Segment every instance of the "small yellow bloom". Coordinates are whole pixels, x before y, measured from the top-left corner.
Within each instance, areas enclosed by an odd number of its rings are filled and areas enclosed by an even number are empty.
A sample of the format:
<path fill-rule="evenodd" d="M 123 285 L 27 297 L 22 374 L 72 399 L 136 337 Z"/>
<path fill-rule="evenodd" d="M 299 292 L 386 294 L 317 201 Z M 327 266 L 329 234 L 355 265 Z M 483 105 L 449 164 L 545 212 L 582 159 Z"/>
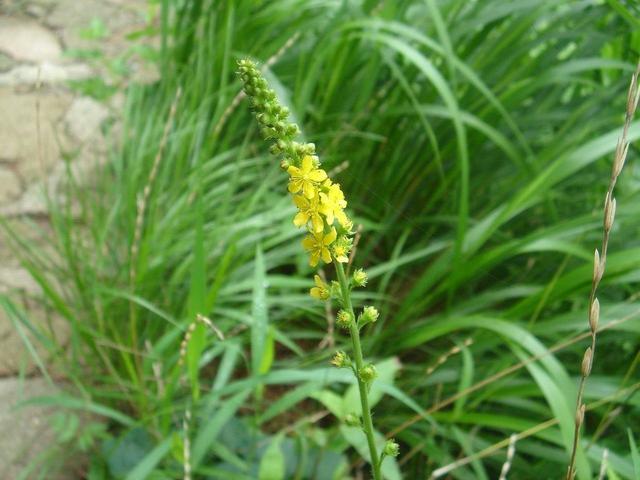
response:
<path fill-rule="evenodd" d="M 327 224 L 332 225 L 334 221 L 335 217 L 343 227 L 347 227 L 351 223 L 344 212 L 344 208 L 348 205 L 339 184 L 331 184 L 329 180 L 323 186 L 328 187 L 327 192 L 320 192 L 320 206 L 319 210 L 325 217 L 327 221 Z"/>
<path fill-rule="evenodd" d="M 332 246 L 332 250 L 333 256 L 338 262 L 342 263 L 346 263 L 349 261 L 348 257 L 352 247 L 352 241 L 348 237 L 340 235 L 337 240 Z"/>
<path fill-rule="evenodd" d="M 318 203 L 318 195 L 311 199 L 308 199 L 300 195 L 295 195 L 293 198 L 294 202 L 299 209 L 299 213 L 294 218 L 293 223 L 298 227 L 305 226 L 310 220 L 312 224 L 312 232 L 321 232 L 324 228 L 324 222 L 318 211 L 319 204 Z"/>
<path fill-rule="evenodd" d="M 313 157 L 307 155 L 303 158 L 302 163 L 300 168 L 293 166 L 289 166 L 287 170 L 291 178 L 288 187 L 289 192 L 293 193 L 297 193 L 301 191 L 306 198 L 310 199 L 315 197 L 317 192 L 316 184 L 318 184 L 326 179 L 327 175 L 324 170 L 316 168 L 314 162 Z"/>
<path fill-rule="evenodd" d="M 323 281 L 319 275 L 314 275 L 314 281 L 316 286 L 310 289 L 310 296 L 317 299 L 321 300 L 325 300 L 329 298 L 330 294 L 328 285 Z"/>
<path fill-rule="evenodd" d="M 327 235 L 322 232 L 318 233 L 312 233 L 306 236 L 302 243 L 303 247 L 310 253 L 310 266 L 315 267 L 321 258 L 326 263 L 331 263 L 331 253 L 328 247 L 337 239 L 337 233 L 334 227 Z"/>

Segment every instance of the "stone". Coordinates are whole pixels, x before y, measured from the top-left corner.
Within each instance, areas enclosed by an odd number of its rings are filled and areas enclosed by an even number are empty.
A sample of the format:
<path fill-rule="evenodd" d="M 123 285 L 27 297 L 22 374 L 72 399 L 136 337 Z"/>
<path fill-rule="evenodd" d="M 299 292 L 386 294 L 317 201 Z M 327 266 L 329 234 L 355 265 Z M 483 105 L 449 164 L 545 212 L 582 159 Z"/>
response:
<path fill-rule="evenodd" d="M 75 139 L 81 142 L 85 142 L 95 135 L 100 133 L 100 125 L 109 117 L 109 112 L 105 106 L 89 97 L 81 97 L 75 99 L 67 112 L 64 120 L 68 133 Z"/>
<path fill-rule="evenodd" d="M 21 183 L 19 179 L 14 172 L 5 168 L 0 165 L 0 205 L 2 205 L 17 198 L 22 192 Z"/>
<path fill-rule="evenodd" d="M 58 31 L 66 48 L 90 50 L 99 47 L 110 47 L 110 41 L 105 42 L 105 38 L 92 38 L 91 27 L 98 18 L 106 27 L 108 37 L 114 32 L 125 30 L 136 23 L 141 28 L 144 24 L 144 17 L 136 12 L 107 2 L 103 0 L 57 0 L 55 6 L 46 19 L 47 25 Z M 121 54 L 122 44 L 118 48 Z"/>
<path fill-rule="evenodd" d="M 46 61 L 55 61 L 60 59 L 62 51 L 61 47 L 55 35 L 45 28 L 33 20 L 15 18 L 15 17 L 0 16 L 0 50 L 16 60 L 27 62 L 31 62 L 38 63 Z"/>
<path fill-rule="evenodd" d="M 58 127 L 71 103 L 71 97 L 68 93 L 44 88 L 39 92 L 33 92 L 22 94 L 15 93 L 13 89 L 0 87 L 0 112 L 7 112 L 0 116 L 0 160 L 13 162 L 15 172 L 26 185 L 37 179 L 44 177 L 58 161 L 61 149 L 66 139 L 62 138 Z M 40 135 L 38 135 L 36 107 L 39 102 Z"/>
<path fill-rule="evenodd" d="M 31 398 L 41 396 L 49 396 L 58 394 L 60 389 L 43 378 L 6 378 L 0 380 L 0 462 L 2 478 L 7 480 L 20 478 L 21 472 L 34 461 L 53 447 L 63 449 L 62 445 L 57 445 L 56 438 L 50 419 L 57 412 L 52 407 L 40 406 L 23 406 L 22 403 Z M 57 480 L 65 480 L 80 479 L 85 460 L 79 458 L 54 460 L 54 470 L 47 472 L 46 479 Z M 45 478 L 36 475 L 40 469 L 36 469 L 28 478 Z"/>
<path fill-rule="evenodd" d="M 34 85 L 38 83 L 47 84 L 56 84 L 70 81 L 87 79 L 92 77 L 94 73 L 89 66 L 80 63 L 67 65 L 60 65 L 44 62 L 38 66 L 28 65 L 20 65 L 0 74 L 0 86 Z"/>
<path fill-rule="evenodd" d="M 13 67 L 15 66 L 15 61 L 13 60 L 7 55 L 0 52 L 0 72 L 5 72 L 9 70 Z"/>

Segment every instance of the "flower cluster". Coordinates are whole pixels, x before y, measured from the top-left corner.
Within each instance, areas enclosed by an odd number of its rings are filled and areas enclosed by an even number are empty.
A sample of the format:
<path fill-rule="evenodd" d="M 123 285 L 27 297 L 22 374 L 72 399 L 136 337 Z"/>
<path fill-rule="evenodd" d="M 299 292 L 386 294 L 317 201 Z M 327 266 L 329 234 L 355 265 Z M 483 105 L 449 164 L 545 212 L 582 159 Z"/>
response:
<path fill-rule="evenodd" d="M 298 210 L 293 222 L 296 227 L 305 227 L 308 232 L 302 243 L 310 258 L 310 265 L 315 266 L 321 261 L 330 263 L 334 260 L 344 263 L 348 262 L 352 243 L 352 223 L 345 212 L 347 203 L 339 184 L 332 182 L 325 171 L 320 166 L 319 160 L 315 153 L 315 145 L 311 143 L 299 143 L 293 139 L 300 133 L 297 125 L 288 121 L 289 110 L 280 104 L 274 91 L 270 88 L 255 64 L 248 60 L 240 60 L 239 65 L 239 72 L 244 84 L 244 91 L 250 97 L 264 138 L 274 140 L 271 149 L 272 153 L 283 157 L 281 165 L 289 175 L 288 189 Z"/>

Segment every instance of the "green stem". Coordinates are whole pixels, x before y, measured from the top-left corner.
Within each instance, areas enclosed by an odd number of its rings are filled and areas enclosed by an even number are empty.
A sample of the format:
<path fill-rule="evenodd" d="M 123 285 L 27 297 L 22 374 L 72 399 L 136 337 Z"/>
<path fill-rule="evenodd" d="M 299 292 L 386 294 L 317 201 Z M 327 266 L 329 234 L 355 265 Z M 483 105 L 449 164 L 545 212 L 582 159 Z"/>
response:
<path fill-rule="evenodd" d="M 350 332 L 353 348 L 353 352 L 356 368 L 356 378 L 358 385 L 362 409 L 363 429 L 367 439 L 370 453 L 373 476 L 374 480 L 382 480 L 379 458 L 375 443 L 372 418 L 369 404 L 367 387 L 366 383 L 361 380 L 358 374 L 364 365 L 359 330 L 356 323 L 356 319 L 351 300 L 349 283 L 346 277 L 342 264 L 334 259 L 334 262 L 341 291 L 344 309 L 351 314 L 353 321 L 350 328 Z"/>

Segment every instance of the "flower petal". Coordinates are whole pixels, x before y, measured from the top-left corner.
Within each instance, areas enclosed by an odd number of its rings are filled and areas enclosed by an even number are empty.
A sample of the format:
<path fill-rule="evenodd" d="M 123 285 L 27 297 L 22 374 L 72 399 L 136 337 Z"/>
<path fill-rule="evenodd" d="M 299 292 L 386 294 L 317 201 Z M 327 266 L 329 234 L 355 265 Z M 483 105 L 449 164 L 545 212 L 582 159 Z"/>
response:
<path fill-rule="evenodd" d="M 309 251 L 314 249 L 317 243 L 313 236 L 309 235 L 307 235 L 302 241 L 302 245 L 305 250 Z"/>
<path fill-rule="evenodd" d="M 321 289 L 317 287 L 314 287 L 310 289 L 310 296 L 317 299 L 322 299 L 322 291 Z"/>
<path fill-rule="evenodd" d="M 287 170 L 288 174 L 293 178 L 294 177 L 301 177 L 301 170 L 298 168 L 292 165 L 293 166 L 289 166 Z"/>
<path fill-rule="evenodd" d="M 337 233 L 335 227 L 332 227 L 330 232 L 326 235 L 324 237 L 322 243 L 325 245 L 329 245 L 335 241 L 337 237 Z"/>
<path fill-rule="evenodd" d="M 309 206 L 309 201 L 302 196 L 300 195 L 295 195 L 293 198 L 294 203 L 297 207 L 298 209 L 303 210 L 308 208 Z"/>
<path fill-rule="evenodd" d="M 319 256 L 317 252 L 315 252 L 310 255 L 310 263 L 309 261 L 310 266 L 314 267 L 317 266 L 317 265 L 319 261 Z"/>
<path fill-rule="evenodd" d="M 288 191 L 291 193 L 296 193 L 301 190 L 302 184 L 299 180 L 293 180 L 289 182 L 288 187 Z"/>
<path fill-rule="evenodd" d="M 331 263 L 331 255 L 328 249 L 326 248 L 322 248 L 321 254 L 322 256 L 322 260 L 326 263 Z"/>
<path fill-rule="evenodd" d="M 303 158 L 301 166 L 301 173 L 306 174 L 313 170 L 314 168 L 314 162 L 312 157 L 307 155 Z"/>
<path fill-rule="evenodd" d="M 300 227 L 304 226 L 308 221 L 309 220 L 309 216 L 304 212 L 300 212 L 294 217 L 293 222 L 295 226 Z"/>
<path fill-rule="evenodd" d="M 324 223 L 322 219 L 319 214 L 315 214 L 311 216 L 312 224 L 314 232 L 322 232 L 324 228 Z"/>
<path fill-rule="evenodd" d="M 302 183 L 302 187 L 304 196 L 309 199 L 313 199 L 316 194 L 316 190 L 312 183 L 307 181 L 303 182 Z"/>
<path fill-rule="evenodd" d="M 308 178 L 313 181 L 316 182 L 321 182 L 327 178 L 327 174 L 324 170 L 320 169 L 317 169 L 312 171 L 308 174 Z"/>

